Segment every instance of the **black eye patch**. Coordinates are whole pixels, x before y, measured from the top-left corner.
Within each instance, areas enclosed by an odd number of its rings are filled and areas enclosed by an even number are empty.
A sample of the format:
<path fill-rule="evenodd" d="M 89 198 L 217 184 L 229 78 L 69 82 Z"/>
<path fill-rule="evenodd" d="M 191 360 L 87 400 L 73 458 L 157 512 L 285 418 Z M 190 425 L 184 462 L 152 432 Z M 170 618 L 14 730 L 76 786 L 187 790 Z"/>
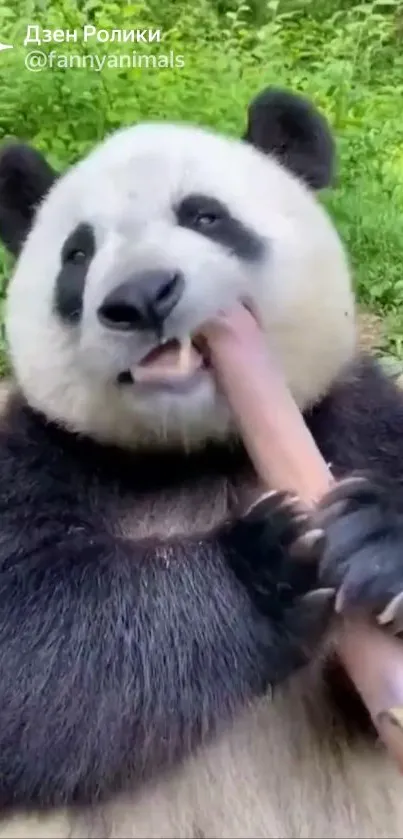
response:
<path fill-rule="evenodd" d="M 72 324 L 78 323 L 82 314 L 83 296 L 87 271 L 96 249 L 95 237 L 93 229 L 89 224 L 80 223 L 64 242 L 60 258 L 61 264 L 55 287 L 55 310 L 59 317 L 65 322 Z"/>
<path fill-rule="evenodd" d="M 195 231 L 221 245 L 244 261 L 256 261 L 263 255 L 264 245 L 262 239 L 239 220 L 232 216 L 226 207 L 215 198 L 198 194 L 190 194 L 176 206 L 175 211 L 178 223 L 182 227 Z"/>

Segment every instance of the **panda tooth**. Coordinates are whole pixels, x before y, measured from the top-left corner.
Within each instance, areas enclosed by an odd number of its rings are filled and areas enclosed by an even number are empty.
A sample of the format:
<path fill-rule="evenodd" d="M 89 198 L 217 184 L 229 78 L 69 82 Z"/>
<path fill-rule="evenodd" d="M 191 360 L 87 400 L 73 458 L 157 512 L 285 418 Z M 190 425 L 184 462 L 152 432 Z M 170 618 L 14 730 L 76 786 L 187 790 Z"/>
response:
<path fill-rule="evenodd" d="M 178 369 L 181 375 L 185 376 L 189 374 L 191 369 L 191 358 L 192 346 L 190 336 L 188 336 L 181 340 L 180 344 L 178 364 Z"/>

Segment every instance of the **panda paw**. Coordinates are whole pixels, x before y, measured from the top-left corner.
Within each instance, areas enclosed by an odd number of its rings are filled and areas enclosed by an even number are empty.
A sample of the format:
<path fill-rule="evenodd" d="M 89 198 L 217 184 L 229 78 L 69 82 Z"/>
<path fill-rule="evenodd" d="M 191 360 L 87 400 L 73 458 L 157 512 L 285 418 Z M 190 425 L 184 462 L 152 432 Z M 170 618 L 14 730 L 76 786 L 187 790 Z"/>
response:
<path fill-rule="evenodd" d="M 335 606 L 337 612 L 343 613 L 354 609 L 375 617 L 379 624 L 388 627 L 397 634 L 403 631 L 403 519 L 392 506 L 390 493 L 374 481 L 360 477 L 352 477 L 342 481 L 324 497 L 320 506 L 317 519 L 318 525 L 326 532 L 326 542 L 320 563 L 320 582 L 322 586 L 334 587 L 337 591 Z"/>
<path fill-rule="evenodd" d="M 230 549 L 227 553 L 231 567 L 245 588 L 260 613 L 268 618 L 277 631 L 283 645 L 288 645 L 291 654 L 293 647 L 308 650 L 320 640 L 334 612 L 334 588 L 320 584 L 319 569 L 325 546 L 325 534 L 295 496 L 289 493 L 273 491 L 262 496 L 230 527 Z"/>

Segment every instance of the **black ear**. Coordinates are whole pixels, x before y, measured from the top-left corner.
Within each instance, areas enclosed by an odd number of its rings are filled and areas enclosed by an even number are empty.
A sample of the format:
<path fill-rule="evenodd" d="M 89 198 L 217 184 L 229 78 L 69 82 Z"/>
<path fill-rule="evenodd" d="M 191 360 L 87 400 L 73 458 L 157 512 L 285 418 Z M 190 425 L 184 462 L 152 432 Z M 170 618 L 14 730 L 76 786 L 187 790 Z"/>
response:
<path fill-rule="evenodd" d="M 335 144 L 326 118 L 306 99 L 290 92 L 269 88 L 260 93 L 251 103 L 248 109 L 247 127 L 243 139 L 265 153 L 271 153 L 286 167 L 302 179 L 313 189 L 321 189 L 333 183 L 335 155 Z"/>
<path fill-rule="evenodd" d="M 14 256 L 18 256 L 19 252 L 32 224 L 36 209 L 38 204 L 49 190 L 57 176 L 46 160 L 39 152 L 25 144 L 13 143 L 4 147 L 0 152 L 0 240 Z"/>

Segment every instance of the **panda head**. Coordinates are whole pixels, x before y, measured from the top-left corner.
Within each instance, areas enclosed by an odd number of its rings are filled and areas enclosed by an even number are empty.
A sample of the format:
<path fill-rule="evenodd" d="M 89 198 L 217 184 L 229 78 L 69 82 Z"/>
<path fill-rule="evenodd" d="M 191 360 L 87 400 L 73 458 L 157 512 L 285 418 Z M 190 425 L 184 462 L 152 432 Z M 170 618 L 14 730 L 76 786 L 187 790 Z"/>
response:
<path fill-rule="evenodd" d="M 15 376 L 30 405 L 69 429 L 103 441 L 132 447 L 149 443 L 197 445 L 210 438 L 223 439 L 231 433 L 230 413 L 198 351 L 191 349 L 188 372 L 178 375 L 178 346 L 184 362 L 189 341 L 206 319 L 239 299 L 248 299 L 256 308 L 270 343 L 280 357 L 291 390 L 302 410 L 319 399 L 353 353 L 355 336 L 353 300 L 346 255 L 333 226 L 316 199 L 315 191 L 331 183 L 334 150 L 327 124 L 308 102 L 292 94 L 268 89 L 250 104 L 244 137 L 240 141 L 184 124 L 142 124 L 118 131 L 62 176 L 57 176 L 39 154 L 26 146 L 12 145 L 4 149 L 0 160 L 0 236 L 18 258 L 7 294 L 6 329 Z"/>

